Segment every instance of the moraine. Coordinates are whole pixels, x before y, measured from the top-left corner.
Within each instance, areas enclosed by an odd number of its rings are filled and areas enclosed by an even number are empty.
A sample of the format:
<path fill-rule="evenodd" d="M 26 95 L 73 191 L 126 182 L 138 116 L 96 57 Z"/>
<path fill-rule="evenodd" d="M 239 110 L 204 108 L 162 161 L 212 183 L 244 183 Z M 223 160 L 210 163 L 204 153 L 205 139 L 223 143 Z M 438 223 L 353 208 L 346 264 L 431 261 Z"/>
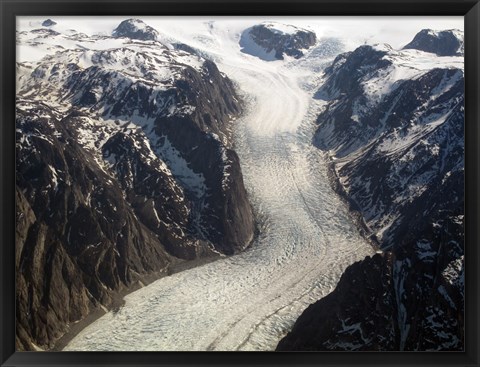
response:
<path fill-rule="evenodd" d="M 247 102 L 247 112 L 236 123 L 236 150 L 240 157 L 245 182 L 259 222 L 259 234 L 248 250 L 238 255 L 226 258 L 161 279 L 125 297 L 126 305 L 116 312 L 110 312 L 86 328 L 67 345 L 67 350 L 274 350 L 279 340 L 287 333 L 303 310 L 309 305 L 332 291 L 347 266 L 374 252 L 369 244 L 362 239 L 348 215 L 348 210 L 330 187 L 325 157 L 311 143 L 315 127 L 314 121 L 321 107 L 311 100 L 312 92 L 304 87 L 303 72 L 300 63 L 266 62 L 240 52 L 238 48 L 238 35 L 223 29 L 211 29 L 209 36 L 223 41 L 221 47 L 216 48 L 206 41 L 203 48 L 213 54 L 221 71 L 237 83 Z M 202 48 L 201 40 L 194 46 Z"/>

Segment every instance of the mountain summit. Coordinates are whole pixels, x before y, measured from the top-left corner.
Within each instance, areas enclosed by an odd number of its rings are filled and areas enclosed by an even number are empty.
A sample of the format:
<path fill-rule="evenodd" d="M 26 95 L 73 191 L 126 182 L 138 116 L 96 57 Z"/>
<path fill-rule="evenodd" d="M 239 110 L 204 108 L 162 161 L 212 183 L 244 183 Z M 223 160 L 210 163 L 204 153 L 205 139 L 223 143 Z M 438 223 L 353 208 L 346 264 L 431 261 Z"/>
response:
<path fill-rule="evenodd" d="M 42 26 L 46 27 L 50 27 L 55 25 L 58 24 L 54 21 L 50 19 L 48 19 L 42 22 Z"/>
<path fill-rule="evenodd" d="M 430 29 L 424 29 L 417 33 L 412 41 L 403 48 L 406 49 L 415 49 L 431 53 L 435 53 L 439 56 L 460 56 L 464 54 L 464 39 L 463 32 L 456 30 L 435 31 Z"/>
<path fill-rule="evenodd" d="M 128 19 L 121 22 L 117 28 L 112 32 L 112 36 L 116 38 L 126 37 L 132 39 L 145 40 L 156 40 L 158 36 L 158 32 L 153 28 L 149 26 L 142 21 L 138 19 Z"/>
<path fill-rule="evenodd" d="M 240 42 L 242 48 L 242 52 L 248 53 L 267 61 L 279 60 L 283 60 L 285 56 L 290 56 L 297 59 L 303 56 L 305 51 L 316 43 L 317 39 L 315 33 L 310 31 L 293 26 L 274 22 L 265 22 L 246 29 L 243 33 Z"/>

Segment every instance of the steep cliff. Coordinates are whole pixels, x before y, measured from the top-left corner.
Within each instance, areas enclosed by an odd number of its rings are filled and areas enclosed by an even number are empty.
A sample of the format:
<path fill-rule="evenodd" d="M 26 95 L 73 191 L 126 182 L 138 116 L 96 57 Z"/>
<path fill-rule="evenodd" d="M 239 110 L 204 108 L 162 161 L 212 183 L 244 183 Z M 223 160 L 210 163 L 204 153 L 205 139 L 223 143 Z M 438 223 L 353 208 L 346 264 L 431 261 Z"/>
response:
<path fill-rule="evenodd" d="M 21 350 L 39 348 L 48 349 L 68 329 L 68 325 L 82 319 L 95 307 L 111 307 L 118 292 L 155 277 L 166 275 L 180 262 L 201 258 L 230 255 L 242 250 L 251 242 L 254 229 L 253 215 L 243 183 L 238 157 L 233 149 L 231 126 L 242 107 L 231 81 L 210 61 L 188 52 L 164 45 L 145 35 L 153 32 L 151 28 L 140 21 L 126 20 L 114 32 L 114 38 L 106 36 L 88 36 L 78 33 L 56 33 L 23 32 L 19 34 L 19 43 L 33 47 L 54 49 L 39 61 L 17 63 L 17 155 L 16 199 L 17 211 L 17 348 Z"/>

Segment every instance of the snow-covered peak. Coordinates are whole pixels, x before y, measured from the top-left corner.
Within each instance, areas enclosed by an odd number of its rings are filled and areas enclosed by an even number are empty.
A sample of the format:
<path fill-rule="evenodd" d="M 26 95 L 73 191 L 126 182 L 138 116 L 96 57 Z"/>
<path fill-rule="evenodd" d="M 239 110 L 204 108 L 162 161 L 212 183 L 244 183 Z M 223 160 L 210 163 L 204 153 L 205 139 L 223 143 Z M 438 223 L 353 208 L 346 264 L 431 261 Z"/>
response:
<path fill-rule="evenodd" d="M 275 33 L 283 35 L 292 35 L 300 31 L 306 32 L 310 32 L 310 31 L 291 25 L 281 23 L 277 22 L 265 22 L 261 23 L 261 25 L 266 28 Z"/>
<path fill-rule="evenodd" d="M 46 20 L 42 22 L 42 26 L 46 27 L 50 27 L 55 25 L 58 24 L 54 21 L 50 19 L 46 19 Z"/>
<path fill-rule="evenodd" d="M 386 52 L 392 52 L 393 50 L 393 48 L 388 44 L 382 43 L 380 44 L 375 44 L 371 46 L 375 51 Z"/>
<path fill-rule="evenodd" d="M 384 96 L 388 94 L 398 87 L 400 81 L 417 79 L 429 71 L 435 68 L 464 70 L 464 59 L 460 56 L 446 56 L 440 57 L 433 53 L 412 49 L 394 50 L 389 44 L 378 44 L 373 46 L 367 45 L 361 46 L 354 51 L 338 56 L 330 67 L 325 70 L 327 75 L 334 75 L 332 81 L 326 85 L 332 89 L 328 91 L 324 88 L 318 94 L 334 97 L 342 93 L 348 93 L 353 88 L 360 86 L 369 106 L 373 106 L 380 102 Z M 351 80 L 355 80 L 355 85 L 349 85 Z M 350 77 L 355 74 L 355 79 Z"/>
<path fill-rule="evenodd" d="M 438 31 L 430 29 L 424 29 L 417 33 L 412 41 L 403 48 L 406 49 L 416 49 L 427 52 L 433 53 L 439 56 L 461 56 L 464 52 L 464 36 L 463 32 L 457 29 L 454 29 Z"/>
<path fill-rule="evenodd" d="M 139 78 L 145 78 L 157 81 L 170 79 L 174 70 L 180 71 L 188 65 L 198 71 L 202 70 L 204 59 L 190 52 L 168 46 L 156 40 L 140 39 L 99 35 L 89 36 L 74 30 L 61 28 L 57 25 L 52 27 L 37 28 L 26 31 L 17 32 L 17 63 L 32 63 L 31 68 L 36 63 L 42 63 L 42 59 L 50 60 L 43 64 L 42 69 L 50 62 L 49 68 L 61 61 L 66 64 L 73 63 L 83 69 L 93 66 L 99 66 L 105 69 L 114 70 Z M 123 21 L 122 24 L 138 25 L 137 31 L 149 31 L 149 26 L 138 20 Z M 116 27 L 125 30 L 128 25 Z"/>
<path fill-rule="evenodd" d="M 267 61 L 283 60 L 287 55 L 298 59 L 304 55 L 304 51 L 314 45 L 317 41 L 315 32 L 302 29 L 297 27 L 276 22 L 263 22 L 247 29 L 243 31 L 242 36 L 240 40 L 240 44 L 242 52 L 253 55 Z"/>
<path fill-rule="evenodd" d="M 369 74 L 362 83 L 365 93 L 375 105 L 378 102 L 387 94 L 396 88 L 401 80 L 416 79 L 435 68 L 450 69 L 458 69 L 463 70 L 463 57 L 439 57 L 434 54 L 417 50 L 407 50 L 397 51 L 391 49 L 381 58 L 389 62 L 388 66 Z"/>
<path fill-rule="evenodd" d="M 127 38 L 143 40 L 157 40 L 159 33 L 153 28 L 144 23 L 142 20 L 136 19 L 128 19 L 121 22 L 117 28 L 112 32 L 112 36 L 116 38 L 127 37 Z"/>
<path fill-rule="evenodd" d="M 191 67 L 198 71 L 202 70 L 204 60 L 197 56 L 183 51 L 171 50 L 164 46 L 159 44 L 154 47 L 146 49 L 139 45 L 127 42 L 122 47 L 102 50 L 87 50 L 83 51 L 78 54 L 78 63 L 81 67 L 86 68 L 93 66 L 98 66 L 108 70 L 115 70 L 131 77 L 143 79 L 153 82 L 163 82 L 172 79 L 173 75 L 182 70 L 187 66 Z"/>
<path fill-rule="evenodd" d="M 426 29 L 422 29 L 419 33 L 425 33 L 430 36 L 439 37 L 443 34 L 447 33 L 451 33 L 455 35 L 457 37 L 463 39 L 463 31 L 457 29 L 441 30 Z"/>

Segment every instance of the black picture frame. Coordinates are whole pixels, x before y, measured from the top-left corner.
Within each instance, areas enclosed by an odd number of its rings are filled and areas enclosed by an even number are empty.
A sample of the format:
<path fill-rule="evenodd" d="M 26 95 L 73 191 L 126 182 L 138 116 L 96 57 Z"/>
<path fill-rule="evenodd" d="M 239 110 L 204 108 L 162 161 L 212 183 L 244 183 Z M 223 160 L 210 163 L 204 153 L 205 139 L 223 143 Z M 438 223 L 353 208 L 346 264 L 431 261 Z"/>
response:
<path fill-rule="evenodd" d="M 1 281 L 0 296 L 0 366 L 184 366 L 204 366 L 221 365 L 244 366 L 345 366 L 349 365 L 442 366 L 478 366 L 480 359 L 479 344 L 479 294 L 478 267 L 480 263 L 478 247 L 479 237 L 479 176 L 480 137 L 478 125 L 480 121 L 479 77 L 480 49 L 480 5 L 478 0 L 394 0 L 390 1 L 370 0 L 302 0 L 296 1 L 246 0 L 242 1 L 200 0 L 142 0 L 138 1 L 114 0 L 51 0 L 47 1 L 25 0 L 0 0 L 1 27 L 0 156 L 0 236 Z M 324 353 L 288 352 L 235 353 L 225 352 L 161 352 L 155 353 L 147 352 L 15 352 L 15 283 L 14 264 L 15 214 L 14 191 L 15 169 L 14 111 L 15 99 L 15 17 L 22 15 L 130 15 L 238 15 L 349 15 L 353 16 L 372 15 L 462 15 L 465 20 L 465 87 L 466 121 L 465 125 L 466 231 L 465 352 L 328 352 Z"/>

